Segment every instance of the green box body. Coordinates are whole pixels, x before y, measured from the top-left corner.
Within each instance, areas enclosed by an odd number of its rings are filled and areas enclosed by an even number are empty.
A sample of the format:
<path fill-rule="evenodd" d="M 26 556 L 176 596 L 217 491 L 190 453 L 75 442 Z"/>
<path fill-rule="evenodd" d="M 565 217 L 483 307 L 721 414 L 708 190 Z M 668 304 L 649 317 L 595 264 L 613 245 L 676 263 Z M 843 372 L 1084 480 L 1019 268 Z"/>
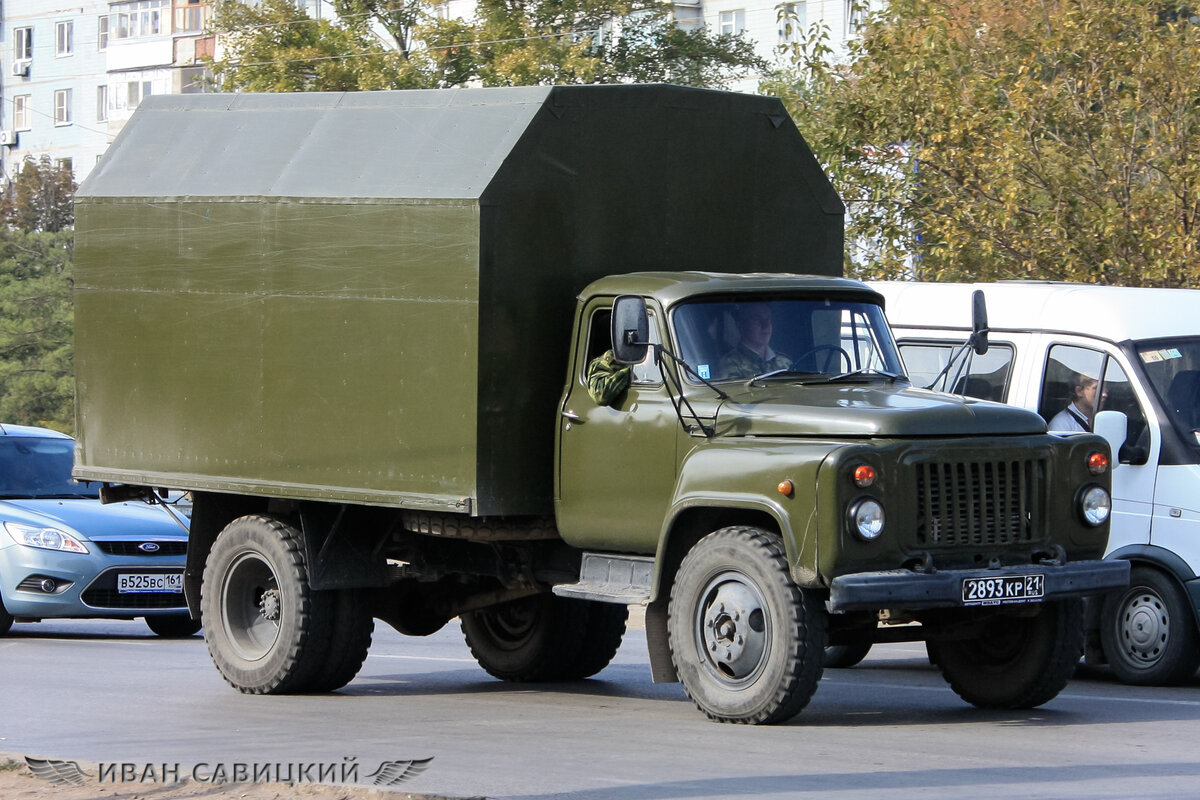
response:
<path fill-rule="evenodd" d="M 568 363 L 576 295 L 600 276 L 652 269 L 841 274 L 843 206 L 778 100 L 657 85 L 271 95 L 190 95 L 148 98 L 76 195 L 77 478 L 121 483 L 495 515 L 552 514 L 557 412 Z"/>

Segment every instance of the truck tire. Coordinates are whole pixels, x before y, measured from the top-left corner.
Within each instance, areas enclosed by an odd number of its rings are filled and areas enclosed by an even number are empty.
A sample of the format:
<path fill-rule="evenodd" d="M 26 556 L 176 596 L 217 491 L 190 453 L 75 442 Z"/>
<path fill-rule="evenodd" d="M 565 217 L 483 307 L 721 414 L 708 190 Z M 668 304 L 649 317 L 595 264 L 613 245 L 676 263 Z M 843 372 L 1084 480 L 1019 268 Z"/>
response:
<path fill-rule="evenodd" d="M 1054 698 L 1067 684 L 1083 651 L 1084 632 L 1082 599 L 1071 599 L 1044 603 L 1033 617 L 1014 612 L 999 614 L 983 625 L 975 637 L 968 639 L 931 639 L 926 642 L 930 660 L 938 667 L 953 690 L 966 701 L 981 708 L 998 709 L 1020 709 L 1037 707 Z"/>
<path fill-rule="evenodd" d="M 182 638 L 191 637 L 201 629 L 201 621 L 193 620 L 187 613 L 166 615 L 148 616 L 144 618 L 147 625 L 152 632 L 163 638 Z"/>
<path fill-rule="evenodd" d="M 1100 631 L 1103 650 L 1112 671 L 1122 683 L 1138 685 L 1166 685 L 1182 683 L 1191 678 L 1200 666 L 1200 651 L 1195 616 L 1181 587 L 1169 576 L 1151 567 L 1135 566 L 1131 571 L 1130 587 L 1105 597 L 1101 612 Z"/>
<path fill-rule="evenodd" d="M 777 536 L 755 527 L 728 527 L 705 536 L 687 553 L 674 579 L 668 612 L 668 638 L 674 666 L 687 694 L 708 717 L 721 722 L 767 724 L 789 720 L 808 703 L 822 675 L 827 624 L 823 602 L 793 583 L 782 543 Z"/>
<path fill-rule="evenodd" d="M 461 615 L 461 628 L 470 651 L 482 668 L 497 679 L 516 682 L 543 682 L 569 680 L 579 677 L 575 668 L 587 630 L 588 607 L 581 601 L 545 593 L 514 600 Z"/>
<path fill-rule="evenodd" d="M 333 592 L 316 592 L 310 589 L 300 531 L 290 525 L 272 517 L 253 515 L 234 520 L 218 536 L 206 561 L 201 596 L 202 620 L 210 656 L 227 682 L 240 692 L 254 694 L 279 694 L 308 692 L 317 683 L 330 646 L 335 597 Z"/>
<path fill-rule="evenodd" d="M 825 658 L 824 667 L 829 668 L 851 668 L 860 663 L 870 651 L 873 643 L 869 641 L 846 644 L 838 645 L 830 645 L 825 648 Z"/>
<path fill-rule="evenodd" d="M 310 692 L 331 692 L 341 688 L 353 680 L 360 670 L 368 654 L 374 627 L 374 623 L 364 591 L 353 589 L 335 590 L 332 631 L 329 641 L 329 652 L 316 676 L 310 685 Z"/>
<path fill-rule="evenodd" d="M 601 602 L 567 599 L 571 602 L 584 604 L 587 609 L 586 631 L 575 659 L 564 675 L 568 680 L 582 680 L 597 674 L 610 664 L 619 648 L 625 632 L 629 612 L 628 606 Z"/>

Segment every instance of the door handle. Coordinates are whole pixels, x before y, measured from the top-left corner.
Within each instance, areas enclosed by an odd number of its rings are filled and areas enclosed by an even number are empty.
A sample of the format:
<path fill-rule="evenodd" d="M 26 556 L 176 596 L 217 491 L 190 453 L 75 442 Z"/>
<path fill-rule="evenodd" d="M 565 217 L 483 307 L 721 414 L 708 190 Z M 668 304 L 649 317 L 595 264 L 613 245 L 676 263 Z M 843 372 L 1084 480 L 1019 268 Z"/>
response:
<path fill-rule="evenodd" d="M 560 413 L 569 423 L 581 424 L 584 422 L 583 418 L 571 410 L 565 410 Z"/>

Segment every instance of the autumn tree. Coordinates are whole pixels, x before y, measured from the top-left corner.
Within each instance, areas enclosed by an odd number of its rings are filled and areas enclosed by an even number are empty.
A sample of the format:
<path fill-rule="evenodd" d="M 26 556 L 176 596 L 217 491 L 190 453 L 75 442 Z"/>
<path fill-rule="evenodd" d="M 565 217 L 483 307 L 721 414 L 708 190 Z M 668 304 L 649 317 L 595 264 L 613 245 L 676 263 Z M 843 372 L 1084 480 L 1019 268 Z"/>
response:
<path fill-rule="evenodd" d="M 894 0 L 872 17 L 845 64 L 830 64 L 822 32 L 811 28 L 793 52 L 793 70 L 764 87 L 784 100 L 850 206 L 851 271 L 891 277 L 911 270 L 923 278 L 964 279 L 1038 278 L 1171 287 L 1200 285 L 1197 224 L 1200 220 L 1200 24 L 1185 8 L 1130 0 Z"/>
<path fill-rule="evenodd" d="M 219 0 L 213 29 L 223 40 L 223 57 L 211 63 L 223 90 L 278 91 L 521 85 L 666 81 L 695 86 L 719 86 L 765 67 L 743 36 L 715 35 L 702 28 L 683 30 L 674 23 L 671 3 L 657 0 L 480 0 L 474 20 L 440 18 L 434 0 L 334 0 L 338 21 L 312 20 L 288 0 L 265 0 L 258 4 Z"/>
<path fill-rule="evenodd" d="M 73 201 L 76 186 L 70 166 L 64 163 L 55 163 L 47 156 L 42 156 L 39 160 L 27 159 L 4 193 L 0 206 L 0 210 L 7 225 L 29 232 L 37 231 L 55 232 L 70 228 L 74 224 Z"/>
<path fill-rule="evenodd" d="M 72 273 L 71 269 L 72 237 L 69 232 L 33 233 L 10 229 L 0 229 L 0 422 L 45 426 L 67 432 L 73 431 L 74 417 Z"/>

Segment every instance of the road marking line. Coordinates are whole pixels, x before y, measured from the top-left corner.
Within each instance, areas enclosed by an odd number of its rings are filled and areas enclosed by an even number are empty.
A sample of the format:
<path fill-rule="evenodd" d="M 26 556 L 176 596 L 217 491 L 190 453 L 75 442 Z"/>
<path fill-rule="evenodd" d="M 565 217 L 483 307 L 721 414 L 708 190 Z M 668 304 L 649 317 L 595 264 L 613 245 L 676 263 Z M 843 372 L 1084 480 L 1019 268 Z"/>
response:
<path fill-rule="evenodd" d="M 368 658 L 393 659 L 431 661 L 451 662 L 460 663 L 476 663 L 475 659 L 467 658 L 435 657 L 385 654 L 368 654 Z"/>

